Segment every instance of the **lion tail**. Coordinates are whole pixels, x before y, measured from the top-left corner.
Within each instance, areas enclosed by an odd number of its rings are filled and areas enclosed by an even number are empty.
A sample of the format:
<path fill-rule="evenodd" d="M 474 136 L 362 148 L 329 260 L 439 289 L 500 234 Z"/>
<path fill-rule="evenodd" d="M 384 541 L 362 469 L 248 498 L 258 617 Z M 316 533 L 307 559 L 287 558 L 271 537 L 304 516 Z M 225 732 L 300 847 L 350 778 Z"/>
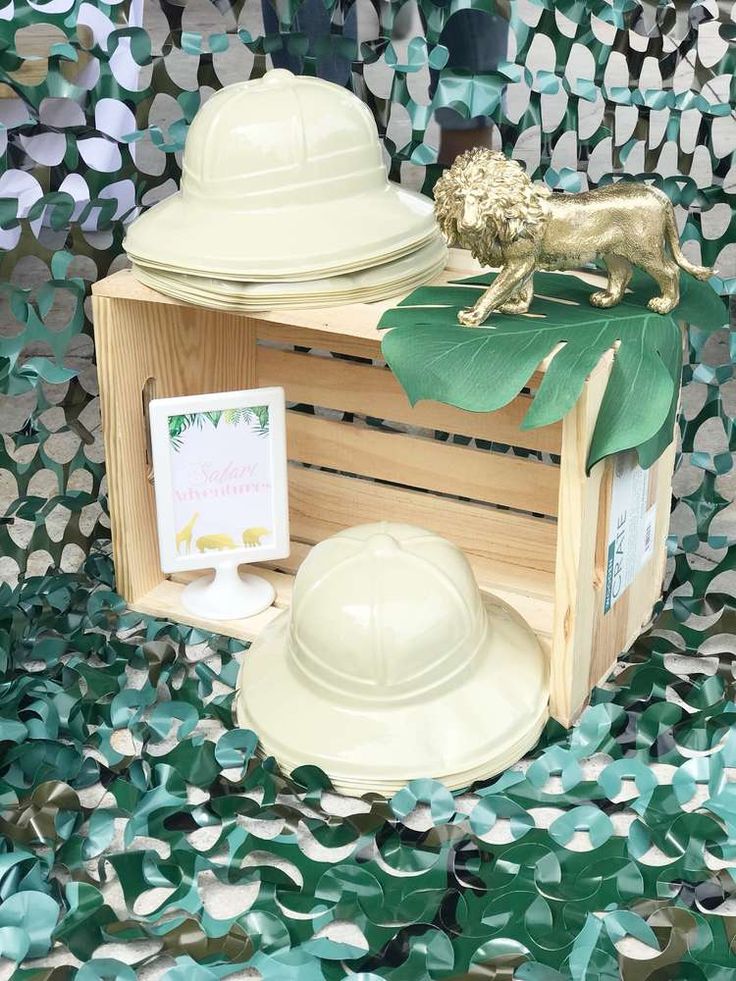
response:
<path fill-rule="evenodd" d="M 665 231 L 668 243 L 674 259 L 678 266 L 689 274 L 702 281 L 707 281 L 713 274 L 713 268 L 696 265 L 690 262 L 682 252 L 673 209 L 668 200 L 666 209 L 665 222 Z"/>

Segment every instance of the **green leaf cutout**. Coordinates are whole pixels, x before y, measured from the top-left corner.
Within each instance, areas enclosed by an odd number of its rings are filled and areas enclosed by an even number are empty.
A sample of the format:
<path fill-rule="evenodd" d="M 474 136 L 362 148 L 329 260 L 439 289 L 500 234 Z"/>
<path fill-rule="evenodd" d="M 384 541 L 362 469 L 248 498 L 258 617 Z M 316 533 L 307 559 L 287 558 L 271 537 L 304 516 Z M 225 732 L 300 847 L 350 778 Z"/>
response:
<path fill-rule="evenodd" d="M 384 357 L 405 390 L 411 404 L 427 398 L 474 412 L 493 412 L 510 402 L 525 386 L 542 361 L 558 349 L 522 423 L 524 429 L 542 427 L 562 419 L 575 404 L 591 371 L 607 351 L 615 348 L 614 362 L 592 439 L 587 467 L 616 452 L 636 448 L 641 466 L 650 467 L 672 440 L 680 383 L 682 343 L 680 320 L 709 331 L 721 328 L 727 317 L 725 305 L 708 285 L 682 275 L 680 304 L 668 317 L 649 312 L 645 302 L 657 292 L 655 283 L 642 274 L 634 276 L 632 288 L 622 303 L 606 311 L 590 306 L 589 297 L 595 288 L 574 276 L 538 272 L 535 276 L 535 298 L 527 315 L 493 315 L 483 328 L 465 328 L 456 323 L 459 310 L 471 306 L 496 275 L 486 274 L 443 286 L 429 286 L 418 289 L 382 317 L 378 328 L 391 328 L 381 343 Z"/>

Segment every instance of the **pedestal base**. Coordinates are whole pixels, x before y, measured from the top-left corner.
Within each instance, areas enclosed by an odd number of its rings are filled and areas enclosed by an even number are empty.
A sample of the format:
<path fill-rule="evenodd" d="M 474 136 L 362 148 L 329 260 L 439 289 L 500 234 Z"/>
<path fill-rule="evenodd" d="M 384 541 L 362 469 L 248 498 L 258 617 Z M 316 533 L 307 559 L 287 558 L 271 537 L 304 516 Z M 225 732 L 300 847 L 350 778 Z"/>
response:
<path fill-rule="evenodd" d="M 181 594 L 181 605 L 190 612 L 202 618 L 216 620 L 236 620 L 254 616 L 272 605 L 275 598 L 275 589 L 268 581 L 256 575 L 239 573 L 237 564 L 219 566 L 213 575 L 206 575 L 191 582 Z"/>

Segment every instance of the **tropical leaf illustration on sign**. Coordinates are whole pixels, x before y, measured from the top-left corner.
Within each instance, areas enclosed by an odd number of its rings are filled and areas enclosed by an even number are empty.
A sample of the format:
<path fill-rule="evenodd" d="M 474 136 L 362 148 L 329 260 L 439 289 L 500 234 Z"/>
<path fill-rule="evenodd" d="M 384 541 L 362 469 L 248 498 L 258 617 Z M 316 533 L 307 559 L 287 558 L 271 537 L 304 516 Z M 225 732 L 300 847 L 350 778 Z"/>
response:
<path fill-rule="evenodd" d="M 206 423 L 216 427 L 220 424 L 237 426 L 243 423 L 252 424 L 255 430 L 259 435 L 266 436 L 269 430 L 269 410 L 267 405 L 182 414 L 175 414 L 168 417 L 169 437 L 173 448 L 178 451 L 181 446 L 181 437 L 186 430 L 194 426 L 202 428 Z"/>

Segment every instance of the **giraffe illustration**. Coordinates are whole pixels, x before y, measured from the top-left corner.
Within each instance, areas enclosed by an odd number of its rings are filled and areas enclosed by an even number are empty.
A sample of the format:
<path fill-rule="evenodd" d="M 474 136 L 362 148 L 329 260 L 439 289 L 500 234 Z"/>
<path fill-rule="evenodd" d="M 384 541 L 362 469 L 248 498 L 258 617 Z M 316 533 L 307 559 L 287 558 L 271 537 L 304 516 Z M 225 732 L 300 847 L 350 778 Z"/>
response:
<path fill-rule="evenodd" d="M 176 534 L 176 551 L 179 552 L 181 544 L 185 544 L 185 552 L 191 551 L 191 544 L 193 531 L 193 527 L 199 516 L 199 512 L 195 512 L 189 520 Z"/>

